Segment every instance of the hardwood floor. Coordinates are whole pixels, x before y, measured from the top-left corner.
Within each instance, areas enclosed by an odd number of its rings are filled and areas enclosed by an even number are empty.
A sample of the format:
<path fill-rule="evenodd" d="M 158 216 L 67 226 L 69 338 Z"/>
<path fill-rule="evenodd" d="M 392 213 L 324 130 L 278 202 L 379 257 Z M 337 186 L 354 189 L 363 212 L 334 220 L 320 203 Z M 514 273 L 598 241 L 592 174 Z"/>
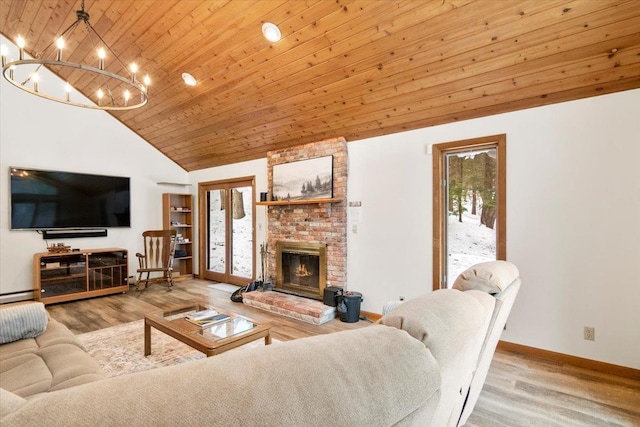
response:
<path fill-rule="evenodd" d="M 520 355 L 506 351 L 497 350 L 480 398 L 472 415 L 466 425 L 470 427 L 530 426 L 640 426 L 640 381 L 581 368 Z M 343 323 L 337 319 L 320 326 L 315 326 L 229 301 L 229 293 L 207 287 L 214 282 L 198 280 L 178 281 L 172 292 L 162 285 L 154 285 L 142 292 L 132 289 L 129 293 L 59 304 L 48 305 L 47 309 L 52 317 L 61 322 L 77 334 L 105 328 L 141 319 L 145 313 L 198 300 L 245 315 L 259 322 L 268 322 L 272 324 L 272 338 L 283 341 L 369 326 L 371 322 Z"/>
<path fill-rule="evenodd" d="M 272 338 L 283 341 L 315 335 L 330 333 L 348 329 L 355 329 L 368 326 L 371 322 L 362 321 L 355 323 L 346 323 L 336 320 L 317 326 L 274 314 L 238 303 L 231 302 L 229 293 L 208 287 L 212 282 L 201 280 L 176 281 L 172 291 L 162 284 L 153 285 L 143 291 L 137 291 L 133 286 L 128 293 L 58 304 L 47 305 L 47 309 L 52 317 L 66 325 L 74 333 L 79 334 L 142 319 L 146 313 L 162 310 L 167 307 L 188 304 L 194 301 L 201 301 L 209 303 L 221 309 L 226 309 L 248 317 L 259 323 L 272 323 Z"/>

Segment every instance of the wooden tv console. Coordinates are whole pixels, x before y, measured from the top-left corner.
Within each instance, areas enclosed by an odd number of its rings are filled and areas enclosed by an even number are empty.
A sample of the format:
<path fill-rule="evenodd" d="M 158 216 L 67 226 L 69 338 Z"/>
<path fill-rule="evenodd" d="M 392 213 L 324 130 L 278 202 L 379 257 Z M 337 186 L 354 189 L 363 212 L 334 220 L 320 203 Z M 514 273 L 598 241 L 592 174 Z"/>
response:
<path fill-rule="evenodd" d="M 46 304 L 62 302 L 129 291 L 128 279 L 128 253 L 126 249 L 116 248 L 108 248 L 106 249 L 92 249 L 60 253 L 50 252 L 34 254 L 33 265 L 34 295 L 35 299 Z"/>

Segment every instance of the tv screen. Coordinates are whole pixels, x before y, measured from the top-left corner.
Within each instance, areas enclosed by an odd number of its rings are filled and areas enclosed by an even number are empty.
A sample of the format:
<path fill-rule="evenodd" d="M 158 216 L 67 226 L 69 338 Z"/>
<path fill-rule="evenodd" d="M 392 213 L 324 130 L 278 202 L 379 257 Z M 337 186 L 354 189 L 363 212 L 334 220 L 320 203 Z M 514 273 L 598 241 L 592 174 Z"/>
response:
<path fill-rule="evenodd" d="M 57 171 L 49 171 L 10 167 L 10 202 L 11 230 L 29 229 L 44 230 L 70 228 L 130 227 L 130 179 L 126 177 L 107 176 Z"/>

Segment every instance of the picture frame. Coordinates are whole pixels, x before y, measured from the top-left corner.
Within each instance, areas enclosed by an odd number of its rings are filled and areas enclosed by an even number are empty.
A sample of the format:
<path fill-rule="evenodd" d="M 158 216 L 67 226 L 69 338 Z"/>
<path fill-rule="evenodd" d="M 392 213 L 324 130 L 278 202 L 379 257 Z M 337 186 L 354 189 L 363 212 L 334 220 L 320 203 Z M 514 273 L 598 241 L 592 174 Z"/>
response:
<path fill-rule="evenodd" d="M 324 156 L 320 157 L 274 165 L 273 167 L 272 186 L 272 200 L 307 200 L 329 198 L 333 198 L 333 156 Z"/>

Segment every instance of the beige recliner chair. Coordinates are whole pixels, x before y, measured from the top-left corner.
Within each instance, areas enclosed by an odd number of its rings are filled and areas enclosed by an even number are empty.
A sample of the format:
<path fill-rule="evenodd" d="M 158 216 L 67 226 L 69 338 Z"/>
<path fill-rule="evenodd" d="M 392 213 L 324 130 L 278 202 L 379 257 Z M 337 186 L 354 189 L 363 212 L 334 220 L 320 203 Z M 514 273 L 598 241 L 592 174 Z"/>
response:
<path fill-rule="evenodd" d="M 453 288 L 463 291 L 472 290 L 479 290 L 487 292 L 495 297 L 496 301 L 487 333 L 480 352 L 476 369 L 472 377 L 457 426 L 461 426 L 466 423 L 475 406 L 487 376 L 495 350 L 520 287 L 521 283 L 517 267 L 508 261 L 491 261 L 477 264 L 460 274 L 454 283 Z"/>
<path fill-rule="evenodd" d="M 458 354 L 455 358 L 460 360 L 451 361 L 450 366 L 445 366 L 446 361 L 439 360 L 443 374 L 442 395 L 434 419 L 435 425 L 453 427 L 465 425 L 474 408 L 484 384 L 494 353 L 521 284 L 518 270 L 512 263 L 505 261 L 491 261 L 474 265 L 460 274 L 454 283 L 453 288 L 463 292 L 469 291 L 486 293 L 492 296 L 494 300 L 483 327 L 486 332 L 477 343 L 473 343 L 469 351 L 474 358 L 470 361 L 461 359 L 468 358 L 470 354 Z M 396 308 L 403 305 L 403 301 L 391 301 L 383 306 L 383 316 L 394 317 Z"/>

